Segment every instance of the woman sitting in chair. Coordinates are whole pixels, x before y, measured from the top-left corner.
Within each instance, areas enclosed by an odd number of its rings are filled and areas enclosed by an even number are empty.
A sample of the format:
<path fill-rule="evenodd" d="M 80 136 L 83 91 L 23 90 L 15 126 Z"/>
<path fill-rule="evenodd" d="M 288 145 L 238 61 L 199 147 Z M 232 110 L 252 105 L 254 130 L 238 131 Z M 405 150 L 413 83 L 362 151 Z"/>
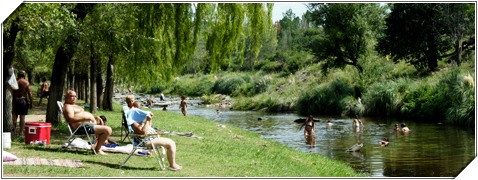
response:
<path fill-rule="evenodd" d="M 130 95 L 126 97 L 126 101 L 128 106 L 127 110 L 125 107 L 125 112 L 127 123 L 130 128 L 130 132 L 134 134 L 146 135 L 150 131 L 155 131 L 151 126 L 153 114 L 149 111 L 145 111 L 134 107 L 133 105 L 135 101 L 134 96 Z M 149 137 L 141 137 L 146 139 L 140 139 L 136 138 L 135 140 L 142 140 L 145 142 L 145 146 L 152 147 L 153 145 L 160 146 L 164 147 L 167 151 L 167 157 L 169 164 L 168 170 L 177 171 L 183 168 L 175 162 L 176 148 L 176 144 L 172 139 L 160 137 L 151 138 Z"/>

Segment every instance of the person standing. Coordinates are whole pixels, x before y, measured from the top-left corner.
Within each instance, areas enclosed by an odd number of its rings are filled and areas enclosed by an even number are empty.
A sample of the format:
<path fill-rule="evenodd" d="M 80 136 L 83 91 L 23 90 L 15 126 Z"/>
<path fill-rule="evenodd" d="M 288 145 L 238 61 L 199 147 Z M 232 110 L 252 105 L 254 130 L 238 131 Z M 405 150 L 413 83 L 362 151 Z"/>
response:
<path fill-rule="evenodd" d="M 42 83 L 40 91 L 40 99 L 38 104 L 40 107 L 43 98 L 48 98 L 49 96 L 49 85 L 47 81 L 46 82 L 46 78 L 42 78 Z"/>
<path fill-rule="evenodd" d="M 13 126 L 13 132 L 16 132 L 17 123 L 17 119 L 19 115 L 20 117 L 20 132 L 19 130 L 20 135 L 23 134 L 24 127 L 25 123 L 25 117 L 28 113 L 28 109 L 33 107 L 32 93 L 30 87 L 29 82 L 25 79 L 26 73 L 25 71 L 21 70 L 18 74 L 18 79 L 17 83 L 19 88 L 17 90 L 13 90 L 12 94 L 13 98 L 13 106 L 12 104 L 13 110 L 12 114 Z"/>
<path fill-rule="evenodd" d="M 364 127 L 363 123 L 360 119 L 358 115 L 355 115 L 355 119 L 353 119 L 353 127 L 357 129 L 362 128 Z"/>
<path fill-rule="evenodd" d="M 185 99 L 186 99 L 185 96 L 181 96 L 181 101 L 179 107 L 180 108 L 183 115 L 186 116 L 187 114 L 187 103 Z"/>

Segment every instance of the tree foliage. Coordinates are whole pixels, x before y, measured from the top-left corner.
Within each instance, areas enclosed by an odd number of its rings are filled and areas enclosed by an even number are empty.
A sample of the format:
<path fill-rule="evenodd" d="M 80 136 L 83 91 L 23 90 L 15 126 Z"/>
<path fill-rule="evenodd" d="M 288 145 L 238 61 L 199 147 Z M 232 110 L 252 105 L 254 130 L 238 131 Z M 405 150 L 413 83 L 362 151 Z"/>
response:
<path fill-rule="evenodd" d="M 310 19 L 314 22 L 317 28 L 323 29 L 323 35 L 315 37 L 308 46 L 318 61 L 324 61 L 323 71 L 327 71 L 330 68 L 340 68 L 346 65 L 351 65 L 357 68 L 361 73 L 363 69 L 359 61 L 370 50 L 370 45 L 374 43 L 375 38 L 382 28 L 384 13 L 384 8 L 377 4 L 346 3 L 326 4 L 315 4 L 313 3 L 308 5 L 311 10 Z"/>
<path fill-rule="evenodd" d="M 447 52 L 454 49 L 458 61 L 464 46 L 468 48 L 470 44 L 462 45 L 463 38 L 472 38 L 474 46 L 474 29 L 473 6 L 469 4 L 427 3 L 399 3 L 392 6 L 390 15 L 385 19 L 387 27 L 384 34 L 378 45 L 379 52 L 384 55 L 391 55 L 395 61 L 404 60 L 414 65 L 419 69 L 423 69 L 426 67 L 431 71 L 437 70 L 438 65 L 437 61 L 446 56 Z"/>

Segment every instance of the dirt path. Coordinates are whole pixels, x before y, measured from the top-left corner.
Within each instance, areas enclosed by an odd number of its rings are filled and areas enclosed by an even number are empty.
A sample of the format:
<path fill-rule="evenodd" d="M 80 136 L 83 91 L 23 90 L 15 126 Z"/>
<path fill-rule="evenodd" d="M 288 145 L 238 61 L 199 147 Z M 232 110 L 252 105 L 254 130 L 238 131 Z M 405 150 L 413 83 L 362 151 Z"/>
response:
<path fill-rule="evenodd" d="M 25 122 L 45 122 L 46 118 L 46 115 L 26 115 L 25 118 Z"/>
<path fill-rule="evenodd" d="M 35 96 L 33 98 L 33 108 L 31 109 L 29 109 L 28 115 L 25 116 L 25 121 L 28 122 L 45 122 L 46 120 L 46 111 L 47 107 L 48 99 L 44 98 L 43 99 L 41 104 L 39 106 L 39 97 Z"/>

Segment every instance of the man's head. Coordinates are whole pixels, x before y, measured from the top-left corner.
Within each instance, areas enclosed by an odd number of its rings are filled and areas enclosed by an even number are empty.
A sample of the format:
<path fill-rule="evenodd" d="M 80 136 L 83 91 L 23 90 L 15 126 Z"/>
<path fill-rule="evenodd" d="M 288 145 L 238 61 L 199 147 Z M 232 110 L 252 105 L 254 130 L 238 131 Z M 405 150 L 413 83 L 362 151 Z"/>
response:
<path fill-rule="evenodd" d="M 20 70 L 22 71 L 19 71 L 18 76 L 18 78 L 25 78 L 26 76 L 26 72 L 24 70 Z"/>
<path fill-rule="evenodd" d="M 76 104 L 77 96 L 76 92 L 72 90 L 68 90 L 65 95 L 65 103 L 70 104 Z"/>
<path fill-rule="evenodd" d="M 129 95 L 125 97 L 127 98 L 125 99 L 127 104 L 128 104 L 129 107 L 132 107 L 135 100 L 133 95 Z"/>

